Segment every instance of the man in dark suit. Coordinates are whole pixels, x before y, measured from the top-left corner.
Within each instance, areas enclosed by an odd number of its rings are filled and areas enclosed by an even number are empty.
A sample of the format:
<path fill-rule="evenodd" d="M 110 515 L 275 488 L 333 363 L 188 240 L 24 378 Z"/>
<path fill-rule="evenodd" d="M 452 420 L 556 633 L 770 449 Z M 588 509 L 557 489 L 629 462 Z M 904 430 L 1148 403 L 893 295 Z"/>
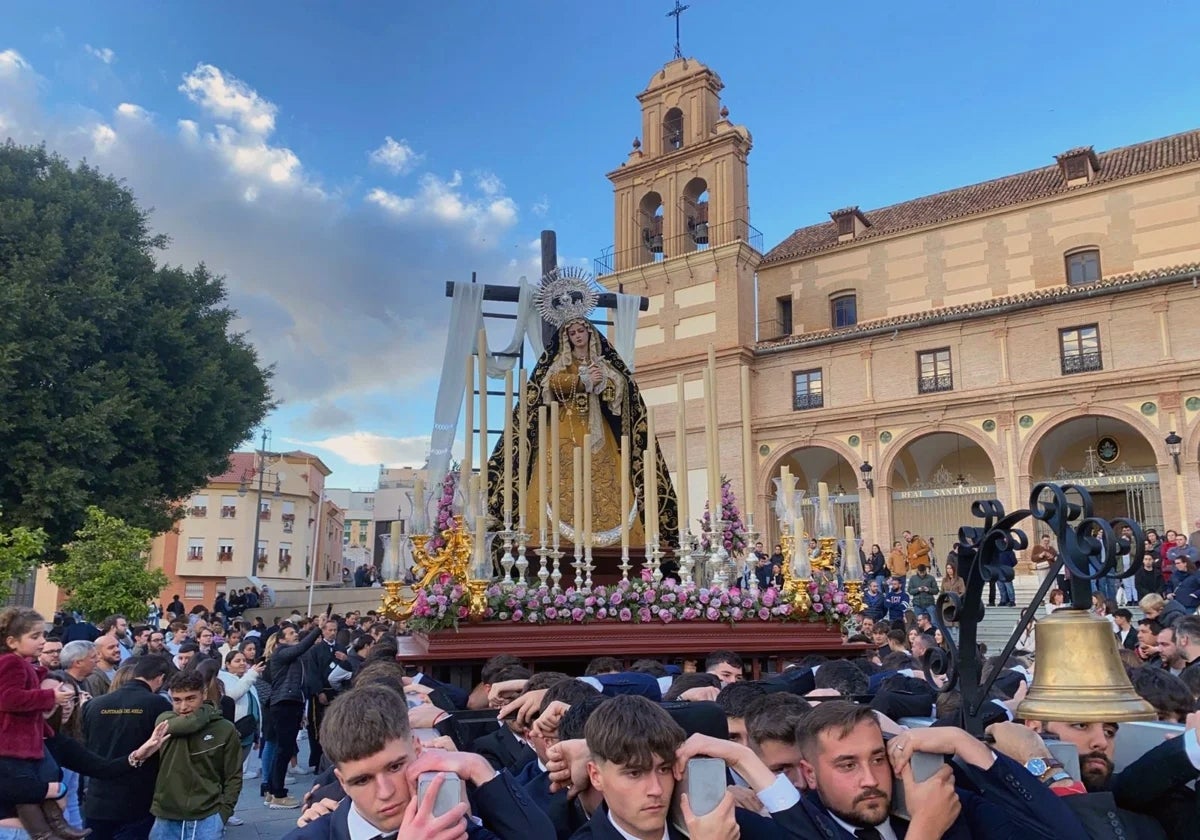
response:
<path fill-rule="evenodd" d="M 496 770 L 508 769 L 514 773 L 518 772 L 527 764 L 537 758 L 535 752 L 518 734 L 518 724 L 516 720 L 502 720 L 496 729 L 472 742 L 471 751 L 484 756 Z M 514 683 L 511 690 L 497 693 L 494 707 L 499 708 L 522 696 L 523 690 L 516 685 L 522 680 L 526 681 L 525 686 L 528 691 L 530 672 L 521 666 L 513 666 L 502 670 L 495 675 L 493 684 Z"/>
<path fill-rule="evenodd" d="M 1114 813 L 1126 835 L 1146 839 L 1195 836 L 1196 795 L 1184 786 L 1200 776 L 1200 741 L 1196 736 L 1200 725 L 1200 712 L 1188 715 L 1184 735 L 1163 742 L 1118 774 L 1114 774 L 1115 739 L 1120 726 L 1116 723 L 1025 722 L 1029 727 L 1075 745 L 1079 753 L 1080 771 L 1087 794 L 1065 798 L 1092 837 L 1110 837 Z"/>
<path fill-rule="evenodd" d="M 588 718 L 584 732 L 590 759 L 587 763 L 587 783 L 604 798 L 603 804 L 591 815 L 591 819 L 572 836 L 572 840 L 627 840 L 631 837 L 682 840 L 683 835 L 668 819 L 678 770 L 686 761 L 678 751 L 685 745 L 685 732 L 665 709 L 642 696 L 621 695 L 603 702 Z M 695 818 L 684 796 L 681 802 L 681 814 L 691 837 L 739 837 L 749 840 L 780 837 L 778 829 L 768 820 L 736 807 L 729 792 L 711 813 Z M 740 749 L 753 756 L 748 749 L 730 741 L 696 734 L 688 743 Z M 782 787 L 795 791 L 781 776 Z M 763 774 L 770 774 L 759 762 Z"/>
<path fill-rule="evenodd" d="M 937 727 L 909 730 L 886 743 L 873 710 L 843 701 L 828 701 L 808 713 L 797 726 L 796 739 L 804 758 L 801 766 L 808 791 L 794 807 L 772 814 L 776 822 L 792 836 L 847 839 L 888 837 L 941 838 L 1055 838 L 1087 836 L 1079 822 L 1059 797 L 1017 760 L 998 753 L 959 728 Z M 909 762 L 914 752 L 938 754 L 958 759 L 957 765 L 946 764 L 928 780 L 915 782 Z M 902 780 L 910 821 L 890 815 L 895 773 Z M 1017 742 L 1018 733 L 1011 738 L 1032 754 L 1018 759 L 1048 761 L 1049 752 L 1039 739 Z"/>
<path fill-rule="evenodd" d="M 465 835 L 472 840 L 554 840 L 554 828 L 544 813 L 537 808 L 506 772 L 497 773 L 478 755 L 426 749 L 418 757 L 403 696 L 384 685 L 368 685 L 345 692 L 328 707 L 322 726 L 325 753 L 334 766 L 334 774 L 347 795 L 333 811 L 286 835 L 287 840 L 366 840 L 397 835 L 414 838 Z M 472 813 L 482 824 L 467 820 L 468 802 L 461 802 L 439 817 L 433 815 L 433 804 L 440 786 L 454 783 L 443 776 L 437 777 L 421 802 L 416 797 L 419 776 L 427 772 L 456 774 L 471 790 Z"/>
<path fill-rule="evenodd" d="M 309 761 L 312 772 L 318 772 L 323 751 L 320 741 L 320 726 L 326 709 L 336 692 L 329 682 L 329 675 L 334 662 L 346 659 L 345 650 L 337 644 L 338 620 L 328 616 L 321 626 L 321 639 L 315 643 L 307 655 L 305 674 L 305 689 L 308 699 L 308 710 L 307 729 L 310 747 Z"/>

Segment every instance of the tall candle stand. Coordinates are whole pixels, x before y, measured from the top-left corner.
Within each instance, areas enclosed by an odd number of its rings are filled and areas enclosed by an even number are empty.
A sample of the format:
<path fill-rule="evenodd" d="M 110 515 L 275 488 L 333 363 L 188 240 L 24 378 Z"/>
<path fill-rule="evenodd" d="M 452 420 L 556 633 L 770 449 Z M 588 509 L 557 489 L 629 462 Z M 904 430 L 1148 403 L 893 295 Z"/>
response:
<path fill-rule="evenodd" d="M 575 531 L 573 543 L 571 566 L 574 572 L 574 587 L 577 591 L 581 589 L 583 584 L 583 575 L 584 555 L 583 546 L 579 545 L 582 537 L 581 528 Z"/>
<path fill-rule="evenodd" d="M 758 575 L 757 571 L 759 559 L 754 547 L 757 543 L 760 535 L 755 528 L 754 517 L 753 513 L 747 514 L 747 538 L 751 549 L 747 554 L 747 562 L 749 563 L 749 557 L 754 557 L 754 563 L 749 566 L 748 573 L 750 592 L 756 596 L 759 590 Z"/>
<path fill-rule="evenodd" d="M 536 553 L 539 559 L 539 565 L 537 576 L 539 583 L 539 587 L 544 588 L 548 586 L 547 582 L 550 576 L 549 563 L 549 558 L 553 550 L 547 543 L 547 538 L 544 530 L 540 535 L 540 541 Z"/>
<path fill-rule="evenodd" d="M 513 585 L 511 572 L 516 562 L 512 550 L 516 533 L 512 527 L 511 515 L 506 511 L 504 522 L 504 528 L 497 535 L 502 540 L 504 551 L 500 563 L 503 569 L 502 588 L 511 589 Z"/>
<path fill-rule="evenodd" d="M 695 562 L 692 553 L 694 549 L 693 538 L 690 532 L 685 529 L 681 529 L 678 534 L 679 538 L 678 545 L 675 553 L 679 563 L 681 583 L 686 585 L 693 583 L 693 570 Z"/>
<path fill-rule="evenodd" d="M 622 580 L 627 581 L 629 578 L 629 572 L 631 568 L 629 550 L 628 546 L 622 546 L 620 563 L 617 565 L 621 572 Z"/>
<path fill-rule="evenodd" d="M 663 578 L 661 563 L 662 558 L 665 554 L 660 547 L 659 540 L 655 538 L 652 545 L 652 549 L 649 554 L 651 561 L 651 578 L 655 586 L 660 585 Z"/>
<path fill-rule="evenodd" d="M 718 519 L 713 519 L 709 539 L 710 554 L 708 558 L 708 565 L 711 577 L 711 583 L 713 587 L 723 589 L 728 588 L 728 564 L 729 556 L 724 545 L 724 534 L 729 524 L 728 520 Z"/>
<path fill-rule="evenodd" d="M 562 573 L 559 566 L 560 560 L 564 555 L 559 546 L 557 540 L 550 554 L 552 567 L 550 577 L 552 585 L 552 592 L 558 594 L 561 590 L 560 581 L 561 583 Z"/>
<path fill-rule="evenodd" d="M 587 545 L 584 551 L 584 563 L 583 567 L 584 573 L 584 588 L 589 591 L 592 589 L 592 572 L 594 571 L 593 556 L 593 546 Z"/>
<path fill-rule="evenodd" d="M 517 558 L 515 563 L 518 574 L 517 584 L 521 586 L 525 586 L 527 581 L 527 573 L 529 562 L 526 554 L 527 548 L 526 544 L 530 536 L 526 531 L 526 524 L 523 517 L 518 525 L 516 537 L 517 545 Z"/>

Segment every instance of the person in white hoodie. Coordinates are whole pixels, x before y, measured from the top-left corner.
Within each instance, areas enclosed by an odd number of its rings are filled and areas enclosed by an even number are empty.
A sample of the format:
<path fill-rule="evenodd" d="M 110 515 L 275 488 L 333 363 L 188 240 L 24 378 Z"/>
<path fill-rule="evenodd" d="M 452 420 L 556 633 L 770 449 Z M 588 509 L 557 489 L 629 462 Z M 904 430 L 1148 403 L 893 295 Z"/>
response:
<path fill-rule="evenodd" d="M 225 667 L 218 675 L 224 686 L 225 696 L 235 700 L 234 722 L 241 740 L 244 779 L 257 778 L 258 772 L 247 768 L 255 741 L 259 736 L 262 717 L 262 707 L 255 684 L 266 666 L 263 662 L 250 666 L 241 650 L 233 649 L 224 657 Z"/>

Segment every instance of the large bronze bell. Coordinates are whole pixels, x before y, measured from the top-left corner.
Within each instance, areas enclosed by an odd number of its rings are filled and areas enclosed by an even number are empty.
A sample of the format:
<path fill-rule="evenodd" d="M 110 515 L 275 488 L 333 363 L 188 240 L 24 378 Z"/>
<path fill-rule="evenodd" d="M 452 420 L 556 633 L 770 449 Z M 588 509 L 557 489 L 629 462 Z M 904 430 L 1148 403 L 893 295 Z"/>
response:
<path fill-rule="evenodd" d="M 1084 610 L 1066 608 L 1058 610 L 1036 623 L 1036 663 L 1033 680 L 1026 697 L 1017 709 L 1016 717 L 1026 720 L 1070 722 L 1118 722 L 1157 719 L 1157 714 L 1152 706 L 1136 694 L 1121 662 L 1112 625 L 1105 619 L 1097 617 Z"/>

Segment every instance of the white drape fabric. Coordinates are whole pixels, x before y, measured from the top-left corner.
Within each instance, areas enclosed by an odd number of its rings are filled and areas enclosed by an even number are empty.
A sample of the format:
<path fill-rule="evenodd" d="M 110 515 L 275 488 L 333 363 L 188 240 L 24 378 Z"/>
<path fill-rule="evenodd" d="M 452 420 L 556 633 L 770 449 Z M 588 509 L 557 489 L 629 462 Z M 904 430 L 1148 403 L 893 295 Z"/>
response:
<path fill-rule="evenodd" d="M 463 406 L 465 387 L 463 377 L 467 357 L 472 353 L 482 312 L 483 284 L 455 283 L 453 293 L 445 353 L 436 401 L 428 467 L 428 487 L 437 488 L 449 468 L 458 419 Z"/>
<path fill-rule="evenodd" d="M 454 283 L 446 346 L 436 402 L 428 466 L 429 487 L 437 487 L 449 469 L 452 449 L 463 404 L 466 387 L 463 377 L 467 357 L 477 352 L 477 337 L 480 330 L 487 331 L 482 311 L 484 284 L 468 283 Z M 536 358 L 542 354 L 541 318 L 533 303 L 534 287 L 522 276 L 519 282 L 519 296 L 513 334 L 505 347 L 497 352 L 488 343 L 487 374 L 489 379 L 502 378 L 506 372 L 515 368 L 523 344 L 528 334 Z"/>
<path fill-rule="evenodd" d="M 616 313 L 614 321 L 615 329 L 615 336 L 614 347 L 630 371 L 634 372 L 634 357 L 637 323 L 639 315 L 640 296 L 617 293 L 616 297 L 617 303 Z"/>

